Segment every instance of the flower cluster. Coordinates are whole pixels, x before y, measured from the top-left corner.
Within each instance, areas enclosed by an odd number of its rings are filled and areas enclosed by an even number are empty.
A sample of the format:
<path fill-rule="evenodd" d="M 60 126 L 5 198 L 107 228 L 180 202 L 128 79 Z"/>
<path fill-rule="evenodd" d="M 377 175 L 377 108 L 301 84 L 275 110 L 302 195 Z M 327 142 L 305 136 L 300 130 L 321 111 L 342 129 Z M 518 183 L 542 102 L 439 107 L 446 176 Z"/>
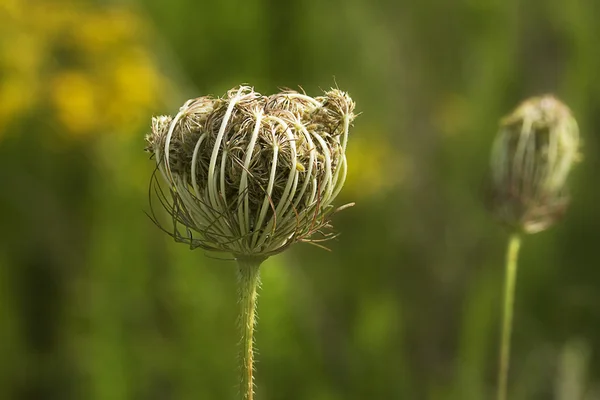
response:
<path fill-rule="evenodd" d="M 231 90 L 222 98 L 204 97 L 188 100 L 175 116 L 153 117 L 151 134 L 147 136 L 148 150 L 155 156 L 158 169 L 169 186 L 170 195 L 165 195 L 153 179 L 163 204 L 173 218 L 173 230 L 165 228 L 175 239 L 206 250 L 228 252 L 238 256 L 267 256 L 280 252 L 296 241 L 320 241 L 310 237 L 317 232 L 324 234 L 321 240 L 332 236 L 321 229 L 329 227 L 329 217 L 334 210 L 332 203 L 344 184 L 347 168 L 345 153 L 349 128 L 354 118 L 354 102 L 345 92 L 333 89 L 316 98 L 290 90 L 264 97 L 246 85 Z"/>
<path fill-rule="evenodd" d="M 50 0 L 17 1 L 0 1 L 0 30 L 0 138 L 12 131 L 11 124 L 41 113 L 33 110 L 44 110 L 44 125 L 51 125 L 66 138 L 90 138 L 97 133 L 135 133 L 151 110 L 156 108 L 171 89 L 171 84 L 160 73 L 154 53 L 152 28 L 143 17 L 126 5 L 115 2 L 93 2 Z"/>
<path fill-rule="evenodd" d="M 491 162 L 492 182 L 492 208 L 500 220 L 513 228 L 529 233 L 533 233 L 546 229 L 562 216 L 567 207 L 569 198 L 566 183 L 571 167 L 578 158 L 579 148 L 579 131 L 577 123 L 568 107 L 552 96 L 533 97 L 524 102 L 512 113 L 501 120 L 500 129 L 493 145 Z"/>

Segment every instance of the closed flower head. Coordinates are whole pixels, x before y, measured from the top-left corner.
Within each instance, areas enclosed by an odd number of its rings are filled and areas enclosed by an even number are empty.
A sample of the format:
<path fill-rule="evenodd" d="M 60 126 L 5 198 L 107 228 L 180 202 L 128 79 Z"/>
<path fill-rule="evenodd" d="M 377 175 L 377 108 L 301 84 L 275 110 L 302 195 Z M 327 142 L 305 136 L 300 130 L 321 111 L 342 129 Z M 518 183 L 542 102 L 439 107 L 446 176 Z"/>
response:
<path fill-rule="evenodd" d="M 530 98 L 517 107 L 515 111 L 501 120 L 499 130 L 492 149 L 491 166 L 492 206 L 495 213 L 500 220 L 515 229 L 529 233 L 533 233 L 546 229 L 563 215 L 568 205 L 569 198 L 566 183 L 569 173 L 579 154 L 579 131 L 577 123 L 568 107 L 554 97 L 548 96 Z"/>
<path fill-rule="evenodd" d="M 166 229 L 175 239 L 206 250 L 228 252 L 238 256 L 266 257 L 279 252 L 298 241 L 319 241 L 311 237 L 329 226 L 329 217 L 334 210 L 332 203 L 343 186 L 347 169 L 345 152 L 349 128 L 354 118 L 354 103 L 346 93 L 333 89 L 316 98 L 292 91 L 286 91 L 265 97 L 246 85 L 231 90 L 222 98 L 204 97 L 188 100 L 174 117 L 164 116 L 152 118 L 152 132 L 147 138 L 149 151 L 155 156 L 158 169 L 170 188 L 170 195 L 164 195 L 153 180 L 163 204 L 173 218 L 173 227 Z M 331 236 L 325 232 L 321 239 Z"/>

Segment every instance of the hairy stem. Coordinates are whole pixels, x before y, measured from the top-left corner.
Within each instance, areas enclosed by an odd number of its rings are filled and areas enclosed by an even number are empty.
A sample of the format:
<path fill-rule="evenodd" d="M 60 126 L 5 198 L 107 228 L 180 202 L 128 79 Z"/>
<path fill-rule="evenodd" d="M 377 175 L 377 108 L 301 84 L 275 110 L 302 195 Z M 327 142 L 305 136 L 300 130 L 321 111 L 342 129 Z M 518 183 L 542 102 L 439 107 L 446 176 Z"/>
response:
<path fill-rule="evenodd" d="M 242 400 L 253 400 L 254 390 L 253 366 L 254 362 L 254 341 L 253 336 L 255 323 L 257 291 L 260 281 L 259 268 L 264 258 L 248 257 L 238 257 L 238 290 L 240 311 L 239 312 L 239 324 L 241 335 L 240 361 L 241 365 L 240 394 Z"/>
<path fill-rule="evenodd" d="M 497 400 L 506 400 L 507 393 L 508 375 L 510 356 L 510 348 L 512 325 L 515 287 L 516 279 L 518 254 L 521 242 L 520 234 L 513 232 L 509 240 L 506 257 L 506 264 L 504 290 L 504 298 L 500 345 L 500 352 L 498 376 L 498 383 Z"/>

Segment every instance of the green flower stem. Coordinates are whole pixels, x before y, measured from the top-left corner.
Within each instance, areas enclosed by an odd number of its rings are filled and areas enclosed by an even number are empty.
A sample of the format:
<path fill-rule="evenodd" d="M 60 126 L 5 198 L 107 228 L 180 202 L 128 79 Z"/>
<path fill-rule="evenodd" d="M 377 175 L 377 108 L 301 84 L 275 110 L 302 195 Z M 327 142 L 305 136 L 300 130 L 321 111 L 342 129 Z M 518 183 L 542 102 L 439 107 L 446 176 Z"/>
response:
<path fill-rule="evenodd" d="M 501 332 L 499 369 L 498 372 L 498 383 L 497 400 L 506 400 L 510 354 L 510 347 L 512 326 L 514 299 L 518 255 L 521 242 L 521 236 L 517 233 L 513 233 L 509 240 L 506 258 L 506 265 L 504 289 L 504 297 L 503 314 Z"/>
<path fill-rule="evenodd" d="M 241 335 L 241 344 L 240 355 L 241 369 L 240 392 L 242 400 L 253 400 L 254 390 L 253 366 L 254 362 L 254 353 L 253 348 L 254 342 L 253 335 L 256 318 L 256 310 L 257 292 L 260 282 L 259 268 L 265 258 L 259 257 L 238 257 L 238 278 L 239 300 L 240 311 L 239 312 L 239 324 Z"/>

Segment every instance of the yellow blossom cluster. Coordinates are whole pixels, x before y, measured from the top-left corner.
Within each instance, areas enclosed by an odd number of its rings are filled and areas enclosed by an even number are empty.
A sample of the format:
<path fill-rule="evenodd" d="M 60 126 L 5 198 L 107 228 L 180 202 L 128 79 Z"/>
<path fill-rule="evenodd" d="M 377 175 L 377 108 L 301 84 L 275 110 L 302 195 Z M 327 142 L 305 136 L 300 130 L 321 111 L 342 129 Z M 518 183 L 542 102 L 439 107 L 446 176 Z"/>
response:
<path fill-rule="evenodd" d="M 145 122 L 149 113 L 156 107 L 167 82 L 161 75 L 149 47 L 150 29 L 137 12 L 119 5 L 92 6 L 83 2 L 54 0 L 4 0 L 0 5 L 0 136 L 5 134 L 10 123 L 35 111 L 50 114 L 52 126 L 68 136 L 84 137 L 94 132 L 114 132 L 131 131 Z"/>

